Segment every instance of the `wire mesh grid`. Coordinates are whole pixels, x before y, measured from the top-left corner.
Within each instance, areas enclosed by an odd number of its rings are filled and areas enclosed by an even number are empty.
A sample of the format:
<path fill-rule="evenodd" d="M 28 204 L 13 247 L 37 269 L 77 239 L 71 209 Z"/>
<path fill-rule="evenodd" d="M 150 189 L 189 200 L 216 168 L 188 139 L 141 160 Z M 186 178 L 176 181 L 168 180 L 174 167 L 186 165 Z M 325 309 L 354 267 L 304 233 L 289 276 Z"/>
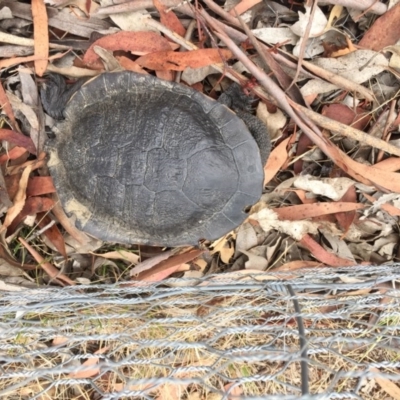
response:
<path fill-rule="evenodd" d="M 275 273 L 266 272 L 250 276 L 242 274 L 215 275 L 200 279 L 171 279 L 158 283 L 133 283 L 137 286 L 115 285 L 104 286 L 97 285 L 0 292 L 0 399 L 25 399 L 262 399 L 390 399 L 390 391 L 399 379 L 400 290 L 395 287 L 400 275 L 400 265 L 381 266 L 334 269 L 320 269 Z"/>

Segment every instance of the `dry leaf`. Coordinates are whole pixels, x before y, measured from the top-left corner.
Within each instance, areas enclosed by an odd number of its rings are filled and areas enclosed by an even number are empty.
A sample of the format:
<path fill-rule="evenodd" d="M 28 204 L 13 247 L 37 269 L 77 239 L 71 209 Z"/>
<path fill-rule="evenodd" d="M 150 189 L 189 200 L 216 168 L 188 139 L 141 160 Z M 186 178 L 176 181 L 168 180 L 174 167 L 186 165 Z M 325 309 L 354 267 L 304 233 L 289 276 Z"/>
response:
<path fill-rule="evenodd" d="M 161 23 L 172 31 L 183 37 L 185 36 L 186 30 L 180 21 L 171 9 L 168 13 L 168 8 L 159 0 L 153 0 L 153 4 L 157 9 L 160 14 Z"/>
<path fill-rule="evenodd" d="M 291 139 L 291 137 L 284 140 L 277 146 L 273 150 L 270 155 L 264 168 L 264 185 L 271 181 L 276 174 L 286 162 L 288 158 L 287 146 Z"/>
<path fill-rule="evenodd" d="M 311 29 L 309 33 L 310 38 L 316 37 L 324 33 L 326 27 L 328 22 L 325 15 L 318 6 L 316 8 L 315 13 L 313 17 L 311 25 Z M 299 12 L 299 20 L 294 24 L 290 27 L 291 31 L 301 38 L 303 38 L 306 32 L 311 16 L 311 6 L 305 5 L 305 13 Z"/>
<path fill-rule="evenodd" d="M 95 376 L 100 372 L 100 368 L 96 365 L 99 361 L 99 357 L 90 357 L 83 363 L 81 367 L 85 367 L 85 368 L 76 372 L 73 372 L 67 375 L 71 378 L 80 379 L 89 378 Z M 99 354 L 103 354 L 107 352 L 109 350 L 109 346 L 105 346 L 94 353 L 95 355 Z"/>
<path fill-rule="evenodd" d="M 357 264 L 352 261 L 338 257 L 333 254 L 328 252 L 322 247 L 313 239 L 306 233 L 300 241 L 300 243 L 307 248 L 316 259 L 328 266 L 337 267 L 342 267 L 353 266 Z"/>
<path fill-rule="evenodd" d="M 9 142 L 17 146 L 24 148 L 30 152 L 32 154 L 36 154 L 36 148 L 34 144 L 30 138 L 20 133 L 11 130 L 5 129 L 1 129 L 0 127 L 0 140 L 4 140 Z"/>
<path fill-rule="evenodd" d="M 320 178 L 314 177 L 310 175 L 304 175 L 296 178 L 293 183 L 294 187 L 308 191 L 316 195 L 324 196 L 336 201 L 340 200 L 351 186 L 354 184 L 354 181 L 348 178 Z"/>
<path fill-rule="evenodd" d="M 208 66 L 214 64 L 222 63 L 232 57 L 230 50 L 224 49 L 199 49 L 185 52 L 163 51 L 154 52 L 141 57 L 136 60 L 137 64 L 145 68 L 163 71 L 161 70 L 183 71 L 186 67 L 197 68 Z"/>
<path fill-rule="evenodd" d="M 359 46 L 373 50 L 379 51 L 390 45 L 395 45 L 400 39 L 400 31 L 399 27 L 400 15 L 400 3 L 397 3 L 383 15 L 377 19 L 374 23 L 364 35 L 358 44 Z"/>
<path fill-rule="evenodd" d="M 24 170 L 20 179 L 18 191 L 13 200 L 13 206 L 8 209 L 3 225 L 0 230 L 0 232 L 4 232 L 7 229 L 22 210 L 25 204 L 26 194 L 26 190 L 28 182 L 29 176 L 32 170 L 32 166 L 28 165 Z"/>
<path fill-rule="evenodd" d="M 379 376 L 375 376 L 374 378 L 375 380 L 384 391 L 395 400 L 400 400 L 400 387 L 395 383 L 386 378 L 381 377 Z M 380 371 L 376 368 L 371 368 L 371 371 L 378 373 L 380 373 Z"/>
<path fill-rule="evenodd" d="M 108 259 L 113 259 L 122 260 L 129 263 L 134 265 L 138 264 L 140 257 L 136 254 L 126 250 L 121 249 L 119 250 L 113 251 L 102 254 L 92 253 L 92 254 L 96 256 L 101 257 Z"/>
<path fill-rule="evenodd" d="M 99 57 L 94 51 L 94 47 L 97 46 L 110 51 L 122 50 L 132 52 L 136 54 L 145 54 L 165 50 L 170 50 L 171 47 L 167 39 L 154 32 L 119 32 L 101 38 L 93 43 L 84 55 L 83 60 L 84 63 L 90 66 L 98 68 L 102 68 L 102 64 L 99 61 Z"/>
<path fill-rule="evenodd" d="M 48 23 L 47 13 L 45 5 L 43 0 L 32 0 L 31 3 L 32 9 L 32 13 L 34 29 L 34 43 L 35 55 L 37 58 L 34 62 L 36 74 L 41 77 L 45 72 L 47 67 L 49 54 L 49 46 Z"/>
<path fill-rule="evenodd" d="M 363 204 L 343 202 L 337 202 L 335 203 L 318 203 L 297 205 L 279 208 L 274 209 L 275 213 L 279 216 L 280 219 L 285 220 L 295 221 L 303 219 L 312 218 L 324 215 L 357 210 L 367 207 Z"/>
<path fill-rule="evenodd" d="M 231 234 L 228 234 L 213 242 L 211 246 L 212 249 L 210 253 L 213 254 L 219 252 L 221 260 L 226 264 L 228 264 L 233 255 L 235 251 L 234 246 L 228 242 L 228 237 L 231 237 Z"/>

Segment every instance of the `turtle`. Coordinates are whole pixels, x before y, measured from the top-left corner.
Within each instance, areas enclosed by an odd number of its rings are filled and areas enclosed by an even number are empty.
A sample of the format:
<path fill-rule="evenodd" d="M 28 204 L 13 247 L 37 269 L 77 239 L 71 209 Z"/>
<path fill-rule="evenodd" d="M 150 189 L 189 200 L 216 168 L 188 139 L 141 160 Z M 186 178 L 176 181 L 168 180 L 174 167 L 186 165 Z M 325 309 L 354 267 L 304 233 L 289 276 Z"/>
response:
<path fill-rule="evenodd" d="M 45 147 L 48 157 L 48 166 L 61 203 L 67 215 L 74 219 L 77 228 L 102 241 L 126 244 L 141 244 L 172 247 L 186 245 L 198 245 L 200 240 L 216 240 L 239 226 L 247 218 L 248 207 L 258 202 L 263 191 L 264 165 L 270 150 L 270 143 L 265 124 L 248 112 L 248 102 L 240 87 L 229 88 L 217 101 L 188 86 L 159 79 L 151 75 L 124 71 L 103 73 L 89 80 L 79 81 L 68 89 L 62 76 L 51 75 L 41 89 L 42 104 L 46 112 L 56 119 L 52 137 L 47 140 Z"/>

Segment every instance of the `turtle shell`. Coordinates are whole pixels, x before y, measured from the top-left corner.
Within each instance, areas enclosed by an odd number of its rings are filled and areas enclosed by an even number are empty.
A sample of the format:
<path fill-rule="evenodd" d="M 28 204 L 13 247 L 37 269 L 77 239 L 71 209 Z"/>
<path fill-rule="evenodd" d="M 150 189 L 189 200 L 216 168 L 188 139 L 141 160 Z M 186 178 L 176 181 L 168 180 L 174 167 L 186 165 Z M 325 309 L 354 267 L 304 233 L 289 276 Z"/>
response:
<path fill-rule="evenodd" d="M 216 239 L 238 226 L 247 217 L 246 208 L 259 200 L 263 185 L 263 170 L 258 147 L 243 121 L 225 106 L 188 87 L 132 72 L 103 73 L 85 83 L 70 99 L 64 111 L 65 119 L 54 126 L 55 139 L 49 140 L 46 146 L 49 156 L 49 167 L 62 205 L 67 214 L 74 217 L 78 228 L 104 241 L 169 246 L 197 244 L 200 239 Z"/>

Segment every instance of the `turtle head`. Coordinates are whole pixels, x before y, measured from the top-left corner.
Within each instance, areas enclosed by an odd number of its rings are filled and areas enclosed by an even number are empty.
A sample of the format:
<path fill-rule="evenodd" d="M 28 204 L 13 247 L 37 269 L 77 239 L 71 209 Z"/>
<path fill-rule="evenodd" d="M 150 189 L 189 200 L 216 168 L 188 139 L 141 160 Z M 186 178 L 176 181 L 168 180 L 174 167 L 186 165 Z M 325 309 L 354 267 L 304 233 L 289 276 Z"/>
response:
<path fill-rule="evenodd" d="M 59 120 L 64 118 L 63 112 L 67 103 L 71 97 L 82 85 L 87 79 L 80 79 L 70 86 L 68 87 L 63 76 L 59 74 L 51 73 L 46 76 L 46 80 L 41 89 L 40 94 L 43 107 L 47 114 L 53 118 Z"/>

